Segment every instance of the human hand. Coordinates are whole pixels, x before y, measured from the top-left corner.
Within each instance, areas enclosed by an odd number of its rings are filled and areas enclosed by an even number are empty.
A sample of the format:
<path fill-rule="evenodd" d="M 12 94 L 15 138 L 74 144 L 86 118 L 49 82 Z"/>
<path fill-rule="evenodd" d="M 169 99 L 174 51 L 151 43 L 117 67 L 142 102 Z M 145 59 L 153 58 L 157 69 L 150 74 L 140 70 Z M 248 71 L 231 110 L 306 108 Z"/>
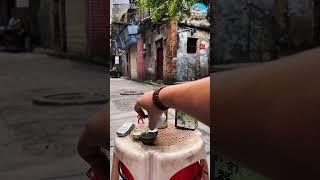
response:
<path fill-rule="evenodd" d="M 104 158 L 100 159 L 98 159 L 94 164 L 93 162 L 91 169 L 88 170 L 87 175 L 91 180 L 105 180 L 109 179 L 109 163 L 110 163 L 108 159 Z"/>
<path fill-rule="evenodd" d="M 140 97 L 138 99 L 134 107 L 135 111 L 137 112 L 139 116 L 145 117 L 146 116 L 142 109 L 146 110 L 148 114 L 149 122 L 148 127 L 149 125 L 149 129 L 153 130 L 156 126 L 157 121 L 161 118 L 160 117 L 163 113 L 163 111 L 159 110 L 154 104 L 152 100 L 153 92 L 155 91 L 150 91 L 148 92 L 147 92 Z"/>

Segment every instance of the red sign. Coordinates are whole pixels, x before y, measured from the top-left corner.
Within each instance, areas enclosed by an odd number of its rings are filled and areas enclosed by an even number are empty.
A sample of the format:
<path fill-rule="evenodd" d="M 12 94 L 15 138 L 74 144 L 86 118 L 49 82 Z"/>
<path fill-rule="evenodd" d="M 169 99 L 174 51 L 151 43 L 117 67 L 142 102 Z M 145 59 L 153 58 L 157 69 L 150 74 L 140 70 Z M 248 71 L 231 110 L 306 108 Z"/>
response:
<path fill-rule="evenodd" d="M 200 44 L 200 49 L 205 49 L 205 44 Z"/>

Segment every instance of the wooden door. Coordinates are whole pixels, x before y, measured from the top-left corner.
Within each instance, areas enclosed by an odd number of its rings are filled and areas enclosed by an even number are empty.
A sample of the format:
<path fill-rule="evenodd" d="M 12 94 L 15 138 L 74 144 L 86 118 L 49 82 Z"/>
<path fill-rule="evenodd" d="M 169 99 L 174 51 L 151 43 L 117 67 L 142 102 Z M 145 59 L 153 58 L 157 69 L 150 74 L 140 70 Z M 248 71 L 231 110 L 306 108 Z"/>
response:
<path fill-rule="evenodd" d="M 163 80 L 163 48 L 161 47 L 162 48 L 158 48 L 157 51 L 157 80 Z"/>

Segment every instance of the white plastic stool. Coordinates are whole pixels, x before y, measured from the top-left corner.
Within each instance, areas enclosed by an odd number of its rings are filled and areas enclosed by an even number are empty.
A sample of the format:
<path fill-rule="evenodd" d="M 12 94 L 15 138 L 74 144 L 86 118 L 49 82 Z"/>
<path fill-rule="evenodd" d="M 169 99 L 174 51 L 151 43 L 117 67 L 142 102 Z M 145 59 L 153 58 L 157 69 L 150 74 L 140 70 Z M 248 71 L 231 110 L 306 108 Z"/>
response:
<path fill-rule="evenodd" d="M 198 130 L 192 131 L 177 129 L 174 126 L 174 122 L 170 121 L 168 123 L 168 128 L 159 130 L 157 138 L 155 142 L 155 146 L 148 146 L 144 145 L 140 142 L 133 141 L 130 136 L 122 137 L 116 137 L 114 143 L 113 167 L 112 168 L 111 180 L 119 180 L 118 164 L 120 160 L 125 165 L 131 173 L 135 180 L 168 180 L 181 170 L 198 161 L 204 166 L 206 171 L 208 172 L 204 142 L 199 131 Z M 203 177 L 203 179 L 209 179 L 209 177 Z"/>

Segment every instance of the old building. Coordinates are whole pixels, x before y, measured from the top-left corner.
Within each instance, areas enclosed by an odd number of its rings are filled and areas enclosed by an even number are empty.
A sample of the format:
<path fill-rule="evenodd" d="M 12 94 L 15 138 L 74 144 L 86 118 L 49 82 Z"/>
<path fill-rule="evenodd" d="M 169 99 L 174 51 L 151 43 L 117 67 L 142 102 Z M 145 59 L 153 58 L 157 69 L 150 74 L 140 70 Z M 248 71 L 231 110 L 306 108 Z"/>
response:
<path fill-rule="evenodd" d="M 120 22 L 123 15 L 128 12 L 129 6 L 129 4 L 125 3 L 116 3 L 112 4 L 112 10 L 111 19 L 113 23 L 118 23 Z"/>
<path fill-rule="evenodd" d="M 177 48 L 177 56 L 174 60 L 175 82 L 189 81 L 208 76 L 209 72 L 210 34 L 210 25 L 208 20 L 197 21 L 193 20 L 194 21 L 186 21 L 179 24 L 178 34 L 179 44 Z M 143 77 L 147 80 L 163 80 L 164 75 L 165 63 L 166 42 L 167 34 L 167 24 L 152 24 L 149 19 L 144 22 L 140 24 L 140 36 L 139 41 L 141 45 L 138 47 L 142 47 L 138 53 L 139 55 L 143 54 L 138 59 L 138 69 L 140 69 L 139 73 L 141 73 L 140 77 Z"/>
<path fill-rule="evenodd" d="M 116 62 L 116 59 L 118 59 L 119 65 L 112 64 L 115 66 L 119 66 L 121 70 L 122 75 L 129 78 L 134 79 L 145 79 L 141 75 L 140 70 L 141 72 L 141 66 L 138 66 L 139 61 L 141 60 L 141 56 L 138 51 L 141 49 L 140 42 L 137 40 L 141 38 L 138 34 L 139 25 L 138 27 L 139 21 L 147 15 L 141 14 L 138 11 L 132 0 L 128 6 L 115 4 L 117 8 L 114 12 L 122 12 L 121 7 L 124 8 L 129 7 L 125 13 L 122 13 L 120 20 L 116 19 L 112 24 L 111 37 L 115 43 L 112 43 L 112 47 L 114 45 L 112 56 L 113 62 Z"/>
<path fill-rule="evenodd" d="M 127 54 L 125 50 L 117 47 L 117 39 L 120 44 L 119 40 L 120 40 L 118 36 L 119 36 L 126 27 L 128 24 L 123 20 L 126 15 L 125 14 L 127 13 L 129 8 L 129 4 L 125 3 L 113 3 L 112 1 L 111 23 L 111 55 L 110 53 L 111 65 L 113 67 L 117 67 L 120 72 L 123 76 L 130 77 L 129 72 L 128 74 L 129 70 L 127 64 Z M 123 70 L 125 68 L 120 68 L 123 66 L 127 67 Z"/>
<path fill-rule="evenodd" d="M 136 25 L 127 25 L 124 30 L 120 33 L 116 39 L 117 44 L 117 48 L 122 50 L 123 51 L 120 57 L 121 59 L 121 65 L 123 74 L 128 77 L 134 79 L 138 79 L 137 64 L 137 56 L 138 30 L 138 26 Z"/>
<path fill-rule="evenodd" d="M 102 0 L 51 0 L 50 13 L 50 23 L 52 48 L 59 52 L 73 54 L 80 56 L 83 56 L 91 58 L 98 57 L 105 57 L 109 56 L 108 40 L 110 35 L 109 32 L 109 23 L 108 14 L 110 6 L 109 2 Z"/>
<path fill-rule="evenodd" d="M 134 8 L 129 8 L 127 14 L 125 14 L 120 22 L 127 23 L 125 28 L 116 36 L 117 48 L 123 50 L 120 56 L 123 75 L 132 79 L 159 81 L 163 80 L 169 67 L 166 67 L 166 60 L 165 56 L 167 48 L 167 24 L 163 23 L 153 23 L 150 18 L 150 13 L 140 14 L 135 11 Z M 169 71 L 174 72 L 174 81 L 177 82 L 189 81 L 205 77 L 209 75 L 210 51 L 210 24 L 208 18 L 196 19 L 189 17 L 179 23 L 177 38 L 179 43 L 177 49 L 177 55 L 174 59 L 173 66 Z"/>

